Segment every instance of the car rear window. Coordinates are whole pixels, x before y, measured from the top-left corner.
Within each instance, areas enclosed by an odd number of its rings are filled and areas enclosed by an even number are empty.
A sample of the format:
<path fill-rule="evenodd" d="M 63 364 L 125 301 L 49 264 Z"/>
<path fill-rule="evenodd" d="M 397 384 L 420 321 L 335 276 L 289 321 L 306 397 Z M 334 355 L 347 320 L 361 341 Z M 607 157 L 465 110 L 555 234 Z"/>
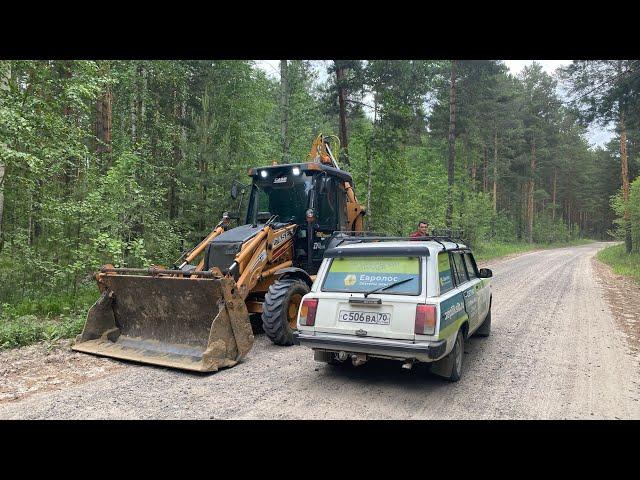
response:
<path fill-rule="evenodd" d="M 421 263 L 419 257 L 337 257 L 332 259 L 329 269 L 322 286 L 322 291 L 331 292 L 363 293 L 404 280 L 408 281 L 379 292 L 384 294 L 419 295 L 421 290 Z"/>

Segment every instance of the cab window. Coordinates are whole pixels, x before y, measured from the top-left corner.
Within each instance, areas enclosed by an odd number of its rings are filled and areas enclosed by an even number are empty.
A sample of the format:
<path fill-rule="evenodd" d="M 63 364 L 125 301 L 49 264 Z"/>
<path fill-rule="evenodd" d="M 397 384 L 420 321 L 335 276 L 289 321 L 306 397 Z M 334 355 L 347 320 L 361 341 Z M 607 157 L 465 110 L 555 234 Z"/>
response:
<path fill-rule="evenodd" d="M 318 201 L 318 213 L 317 217 L 318 221 L 318 229 L 322 231 L 333 231 L 337 229 L 338 223 L 339 206 L 338 201 L 338 189 L 336 180 L 331 177 L 325 177 L 325 191 L 319 192 L 317 197 Z"/>
<path fill-rule="evenodd" d="M 455 276 L 457 285 L 461 285 L 469 280 L 464 263 L 463 257 L 461 253 L 455 252 L 457 253 L 452 253 L 453 263 L 455 272 Z"/>
<path fill-rule="evenodd" d="M 438 271 L 440 290 L 441 295 L 453 289 L 454 287 L 452 277 L 452 270 L 449 256 L 447 252 L 438 252 Z"/>
<path fill-rule="evenodd" d="M 472 280 L 478 277 L 477 276 L 475 269 L 475 263 L 470 253 L 465 253 L 464 256 L 466 266 L 468 275 L 471 280 Z"/>

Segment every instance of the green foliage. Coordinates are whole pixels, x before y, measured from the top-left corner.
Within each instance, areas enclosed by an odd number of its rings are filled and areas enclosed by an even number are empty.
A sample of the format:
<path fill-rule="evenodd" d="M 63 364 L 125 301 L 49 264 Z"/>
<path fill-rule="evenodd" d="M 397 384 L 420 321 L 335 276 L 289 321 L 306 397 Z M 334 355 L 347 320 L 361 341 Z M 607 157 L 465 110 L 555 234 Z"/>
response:
<path fill-rule="evenodd" d="M 634 252 L 630 254 L 626 254 L 625 245 L 615 245 L 598 251 L 597 258 L 612 267 L 613 270 L 616 274 L 628 276 L 632 278 L 640 285 L 640 253 Z"/>
<path fill-rule="evenodd" d="M 45 341 L 50 345 L 57 340 L 65 338 L 71 338 L 81 333 L 87 315 L 79 314 L 64 316 L 55 319 L 43 318 L 32 315 L 25 315 L 14 317 L 10 317 L 4 316 L 0 317 L 0 349 L 12 348 L 31 344 L 40 341 Z"/>
<path fill-rule="evenodd" d="M 631 183 L 628 203 L 632 241 L 633 248 L 632 252 L 640 253 L 640 176 Z M 611 197 L 611 206 L 616 215 L 614 222 L 614 227 L 612 231 L 613 236 L 620 240 L 624 240 L 625 234 L 626 222 L 624 218 L 625 203 L 623 199 L 622 191 L 621 190 Z"/>
<path fill-rule="evenodd" d="M 548 244 L 560 242 L 568 242 L 575 239 L 578 231 L 575 227 L 573 229 L 567 225 L 559 218 L 553 219 L 550 213 L 544 212 L 536 216 L 534 223 L 533 238 L 536 243 Z"/>
<path fill-rule="evenodd" d="M 86 317 L 87 310 L 96 300 L 98 296 L 98 290 L 94 283 L 81 285 L 76 292 L 58 292 L 37 296 L 32 296 L 12 304 L 6 303 L 0 304 L 0 349 L 17 347 L 27 345 L 39 341 L 44 341 L 51 345 L 57 340 L 65 338 L 71 338 L 81 333 Z"/>

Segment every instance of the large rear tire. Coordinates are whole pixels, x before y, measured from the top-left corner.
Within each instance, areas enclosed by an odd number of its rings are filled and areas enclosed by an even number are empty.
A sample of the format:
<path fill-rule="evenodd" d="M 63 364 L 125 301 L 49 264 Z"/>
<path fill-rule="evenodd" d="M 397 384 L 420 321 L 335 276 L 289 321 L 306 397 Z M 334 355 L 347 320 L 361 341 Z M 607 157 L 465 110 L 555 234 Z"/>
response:
<path fill-rule="evenodd" d="M 289 346 L 294 344 L 293 332 L 297 329 L 297 316 L 299 307 L 303 296 L 309 292 L 309 288 L 306 283 L 300 280 L 291 278 L 279 279 L 271 285 L 265 297 L 262 316 L 263 328 L 267 336 L 274 344 L 284 346 Z"/>

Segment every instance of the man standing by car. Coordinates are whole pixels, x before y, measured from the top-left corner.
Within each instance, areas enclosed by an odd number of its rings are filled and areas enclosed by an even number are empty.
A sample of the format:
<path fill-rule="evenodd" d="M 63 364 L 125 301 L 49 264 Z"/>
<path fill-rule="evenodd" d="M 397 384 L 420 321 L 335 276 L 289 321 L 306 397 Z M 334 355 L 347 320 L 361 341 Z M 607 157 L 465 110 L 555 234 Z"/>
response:
<path fill-rule="evenodd" d="M 428 223 L 425 221 L 420 221 L 418 224 L 418 230 L 410 234 L 410 238 L 414 239 L 418 239 L 422 237 L 426 237 L 429 235 L 428 228 Z"/>

